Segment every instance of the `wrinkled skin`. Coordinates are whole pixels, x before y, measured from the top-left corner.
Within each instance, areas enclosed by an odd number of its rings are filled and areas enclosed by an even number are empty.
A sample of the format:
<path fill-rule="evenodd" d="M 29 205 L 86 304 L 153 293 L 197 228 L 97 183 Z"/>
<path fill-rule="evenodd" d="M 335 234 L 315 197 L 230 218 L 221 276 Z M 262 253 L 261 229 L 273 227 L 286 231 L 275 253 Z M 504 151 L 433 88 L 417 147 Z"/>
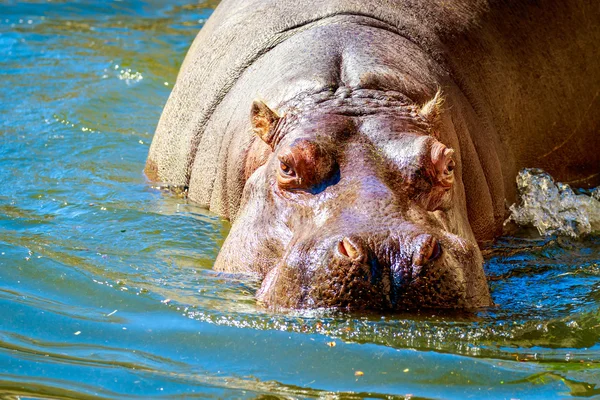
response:
<path fill-rule="evenodd" d="M 600 185 L 600 113 L 595 112 L 599 103 L 600 71 L 595 65 L 600 41 L 599 9 L 589 2 L 548 0 L 543 6 L 513 2 L 457 1 L 450 7 L 419 0 L 401 2 L 336 0 L 315 3 L 307 0 L 285 1 L 224 0 L 193 43 L 159 123 L 146 166 L 148 178 L 188 189 L 189 198 L 234 222 L 215 264 L 216 270 L 257 274 L 263 281 L 256 298 L 264 305 L 274 309 L 329 307 L 344 309 L 411 310 L 423 308 L 478 308 L 492 305 L 478 245 L 502 233 L 506 205 L 515 200 L 514 176 L 521 167 L 543 167 L 557 179 L 578 186 Z"/>

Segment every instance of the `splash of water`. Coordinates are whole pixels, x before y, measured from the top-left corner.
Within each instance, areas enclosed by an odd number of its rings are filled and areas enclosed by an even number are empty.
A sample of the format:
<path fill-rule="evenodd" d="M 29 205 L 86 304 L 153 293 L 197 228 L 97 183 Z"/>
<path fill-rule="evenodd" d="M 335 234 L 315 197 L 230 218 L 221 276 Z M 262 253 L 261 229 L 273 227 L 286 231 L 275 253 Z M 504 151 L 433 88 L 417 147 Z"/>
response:
<path fill-rule="evenodd" d="M 535 226 L 541 235 L 561 235 L 570 236 L 575 238 L 592 233 L 600 232 L 600 186 L 588 191 L 582 191 L 578 195 L 569 185 L 555 181 L 549 174 L 540 169 L 522 169 L 516 179 L 520 201 L 519 205 L 515 204 L 510 206 L 510 215 L 505 223 L 512 221 L 523 226 Z"/>

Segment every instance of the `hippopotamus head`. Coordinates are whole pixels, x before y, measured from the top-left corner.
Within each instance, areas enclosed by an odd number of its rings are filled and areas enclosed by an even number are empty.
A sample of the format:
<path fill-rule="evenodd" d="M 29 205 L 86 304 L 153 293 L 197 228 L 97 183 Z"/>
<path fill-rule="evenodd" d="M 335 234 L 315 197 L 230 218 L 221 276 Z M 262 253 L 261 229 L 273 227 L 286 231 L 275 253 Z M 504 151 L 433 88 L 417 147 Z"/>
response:
<path fill-rule="evenodd" d="M 303 308 L 330 307 L 346 309 L 387 309 L 398 310 L 428 307 L 467 308 L 491 305 L 483 270 L 481 256 L 474 239 L 460 235 L 454 210 L 455 176 L 459 164 L 455 152 L 439 140 L 435 127 L 440 111 L 441 97 L 439 93 L 421 108 L 398 96 L 376 96 L 356 90 L 350 94 L 288 107 L 281 116 L 260 101 L 254 101 L 251 110 L 251 122 L 257 138 L 249 149 L 246 164 L 247 178 L 238 214 L 216 263 L 216 268 L 223 270 L 254 270 L 264 279 L 256 298 L 270 308 Z"/>

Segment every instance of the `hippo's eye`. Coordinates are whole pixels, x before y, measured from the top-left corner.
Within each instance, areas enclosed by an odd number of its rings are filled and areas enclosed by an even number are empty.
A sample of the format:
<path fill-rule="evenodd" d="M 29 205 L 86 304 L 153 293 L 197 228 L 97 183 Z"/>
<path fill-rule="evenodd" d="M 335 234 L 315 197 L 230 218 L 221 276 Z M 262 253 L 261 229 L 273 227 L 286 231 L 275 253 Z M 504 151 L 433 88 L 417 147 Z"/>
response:
<path fill-rule="evenodd" d="M 295 171 L 288 165 L 285 162 L 281 161 L 280 162 L 280 172 L 285 176 L 291 178 L 295 177 L 296 175 Z"/>

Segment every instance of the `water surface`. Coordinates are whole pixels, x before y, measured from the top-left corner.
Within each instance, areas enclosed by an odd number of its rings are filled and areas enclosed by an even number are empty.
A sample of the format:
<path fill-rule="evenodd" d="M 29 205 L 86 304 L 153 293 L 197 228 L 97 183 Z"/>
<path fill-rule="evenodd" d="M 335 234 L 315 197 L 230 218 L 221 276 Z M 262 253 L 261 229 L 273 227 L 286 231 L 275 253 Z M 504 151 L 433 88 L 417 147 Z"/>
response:
<path fill-rule="evenodd" d="M 537 238 L 528 232 L 513 238 L 504 238 L 486 251 L 486 268 L 497 307 L 474 316 L 415 315 L 343 315 L 321 311 L 277 315 L 257 307 L 253 299 L 257 282 L 211 272 L 212 263 L 228 230 L 227 223 L 177 196 L 152 187 L 141 174 L 153 132 L 187 48 L 215 5 L 210 2 L 138 0 L 102 2 L 82 1 L 0 2 L 0 288 L 0 398 L 62 398 L 66 399 L 181 398 L 350 398 L 553 398 L 600 396 L 600 239 Z"/>

